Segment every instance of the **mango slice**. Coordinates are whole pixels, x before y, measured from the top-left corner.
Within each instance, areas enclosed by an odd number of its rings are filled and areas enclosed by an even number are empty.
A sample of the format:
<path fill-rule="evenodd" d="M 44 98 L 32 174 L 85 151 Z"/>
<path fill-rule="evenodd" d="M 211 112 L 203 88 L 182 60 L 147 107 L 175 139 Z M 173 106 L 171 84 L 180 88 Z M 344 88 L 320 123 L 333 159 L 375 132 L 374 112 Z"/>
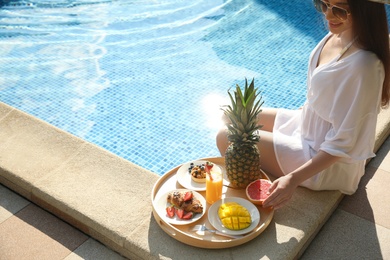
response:
<path fill-rule="evenodd" d="M 248 210 L 243 206 L 238 203 L 234 202 L 228 202 L 221 205 L 218 210 L 218 215 L 224 227 L 225 227 L 232 230 L 241 230 L 246 228 L 250 226 L 252 221 L 251 220 L 251 216 Z"/>

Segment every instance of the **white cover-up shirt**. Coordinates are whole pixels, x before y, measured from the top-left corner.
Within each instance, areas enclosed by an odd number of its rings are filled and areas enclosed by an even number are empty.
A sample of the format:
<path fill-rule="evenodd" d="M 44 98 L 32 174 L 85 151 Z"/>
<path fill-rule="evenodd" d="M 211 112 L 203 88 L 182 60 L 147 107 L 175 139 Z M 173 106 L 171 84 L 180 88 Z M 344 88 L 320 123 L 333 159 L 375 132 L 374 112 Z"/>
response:
<path fill-rule="evenodd" d="M 274 130 L 274 147 L 279 165 L 284 174 L 290 173 L 313 157 L 321 150 L 332 155 L 341 157 L 341 160 L 301 184 L 303 186 L 315 190 L 339 190 L 347 195 L 355 192 L 361 177 L 364 173 L 366 159 L 375 156 L 373 152 L 375 141 L 375 132 L 378 114 L 380 109 L 382 88 L 384 77 L 384 69 L 381 62 L 374 53 L 362 50 L 357 51 L 343 58 L 337 57 L 328 63 L 317 67 L 321 51 L 326 41 L 333 35 L 329 32 L 314 49 L 310 55 L 307 82 L 307 100 L 301 110 L 279 110 L 275 119 Z"/>

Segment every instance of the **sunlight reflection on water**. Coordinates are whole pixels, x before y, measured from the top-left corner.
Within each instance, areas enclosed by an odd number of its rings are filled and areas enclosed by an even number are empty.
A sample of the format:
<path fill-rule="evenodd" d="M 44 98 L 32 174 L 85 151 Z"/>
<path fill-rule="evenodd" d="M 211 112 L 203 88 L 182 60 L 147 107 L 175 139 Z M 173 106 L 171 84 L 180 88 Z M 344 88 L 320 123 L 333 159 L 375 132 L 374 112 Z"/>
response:
<path fill-rule="evenodd" d="M 200 158 L 219 155 L 214 140 L 216 131 L 221 126 L 219 105 L 229 102 L 226 90 L 238 83 L 242 84 L 245 78 L 255 78 L 264 95 L 265 105 L 292 108 L 299 107 L 304 100 L 306 65 L 308 54 L 316 41 L 311 30 L 297 28 L 288 16 L 296 14 L 289 12 L 279 12 L 261 1 L 233 0 L 199 0 L 195 1 L 173 0 L 122 0 L 118 1 L 88 0 L 49 0 L 14 1 L 10 0 L 0 11 L 0 97 L 2 101 L 38 117 L 64 130 L 83 138 L 133 162 L 159 174 L 183 162 Z M 307 13 L 306 22 L 313 24 L 313 10 Z M 303 0 L 302 5 L 311 10 L 311 0 Z M 315 31 L 320 36 L 324 31 Z"/>

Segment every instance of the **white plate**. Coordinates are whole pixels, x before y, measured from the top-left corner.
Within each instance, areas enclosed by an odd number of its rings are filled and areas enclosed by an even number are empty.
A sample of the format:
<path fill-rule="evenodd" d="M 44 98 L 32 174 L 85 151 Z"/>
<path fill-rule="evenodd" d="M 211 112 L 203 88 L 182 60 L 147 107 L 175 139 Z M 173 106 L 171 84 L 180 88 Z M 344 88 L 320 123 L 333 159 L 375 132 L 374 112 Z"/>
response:
<path fill-rule="evenodd" d="M 200 219 L 204 214 L 206 210 L 206 201 L 204 197 L 196 191 L 191 191 L 193 192 L 193 196 L 198 200 L 199 200 L 203 207 L 203 212 L 201 213 L 194 213 L 194 215 L 192 219 L 188 220 L 181 219 L 176 216 L 176 215 L 172 218 L 168 217 L 166 210 L 167 207 L 171 206 L 171 204 L 167 202 L 167 197 L 169 192 L 166 193 L 164 194 L 160 197 L 154 200 L 153 204 L 156 211 L 160 217 L 162 219 L 166 222 L 171 224 L 178 225 L 186 225 L 194 222 Z M 185 189 L 176 189 L 176 190 L 169 191 L 171 192 L 176 191 L 182 191 L 180 192 L 188 191 L 190 190 Z"/>
<path fill-rule="evenodd" d="M 216 229 L 223 233 L 231 235 L 242 235 L 250 232 L 257 227 L 260 220 L 260 215 L 259 211 L 256 206 L 249 201 L 241 198 L 235 197 L 231 197 L 223 199 L 216 202 L 209 208 L 208 215 L 208 219 L 211 225 Z M 236 202 L 245 207 L 249 212 L 251 216 L 252 223 L 248 228 L 241 230 L 232 230 L 224 227 L 218 215 L 219 208 L 222 204 L 228 202 Z"/>
<path fill-rule="evenodd" d="M 191 163 L 194 163 L 194 165 L 204 164 L 208 161 L 204 161 L 200 160 L 198 161 L 194 161 L 183 164 L 178 170 L 176 174 L 177 180 L 181 186 L 182 186 L 188 189 L 198 191 L 205 191 L 206 189 L 206 183 L 199 183 L 192 180 L 191 175 L 188 171 L 189 168 Z M 213 162 L 214 166 L 212 167 L 218 167 L 219 170 L 222 171 L 221 167 L 214 163 Z"/>

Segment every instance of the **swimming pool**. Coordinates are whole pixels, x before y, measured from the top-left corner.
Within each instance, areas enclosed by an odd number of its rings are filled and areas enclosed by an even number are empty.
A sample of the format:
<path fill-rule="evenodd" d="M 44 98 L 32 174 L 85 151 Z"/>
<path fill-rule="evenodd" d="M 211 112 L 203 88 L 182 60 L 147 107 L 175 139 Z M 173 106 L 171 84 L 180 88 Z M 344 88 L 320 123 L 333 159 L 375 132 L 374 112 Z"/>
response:
<path fill-rule="evenodd" d="M 219 156 L 215 143 L 215 135 L 221 124 L 219 105 L 228 103 L 227 90 L 236 84 L 243 84 L 245 78 L 254 78 L 263 95 L 265 106 L 274 107 L 298 108 L 304 101 L 307 62 L 310 51 L 326 32 L 320 15 L 315 12 L 310 0 L 273 1 L 269 0 L 198 0 L 194 1 L 180 0 L 54 0 L 9 1 L 4 1 L 0 11 L 0 100 L 99 146 L 160 175 L 178 164 L 203 157 Z"/>

